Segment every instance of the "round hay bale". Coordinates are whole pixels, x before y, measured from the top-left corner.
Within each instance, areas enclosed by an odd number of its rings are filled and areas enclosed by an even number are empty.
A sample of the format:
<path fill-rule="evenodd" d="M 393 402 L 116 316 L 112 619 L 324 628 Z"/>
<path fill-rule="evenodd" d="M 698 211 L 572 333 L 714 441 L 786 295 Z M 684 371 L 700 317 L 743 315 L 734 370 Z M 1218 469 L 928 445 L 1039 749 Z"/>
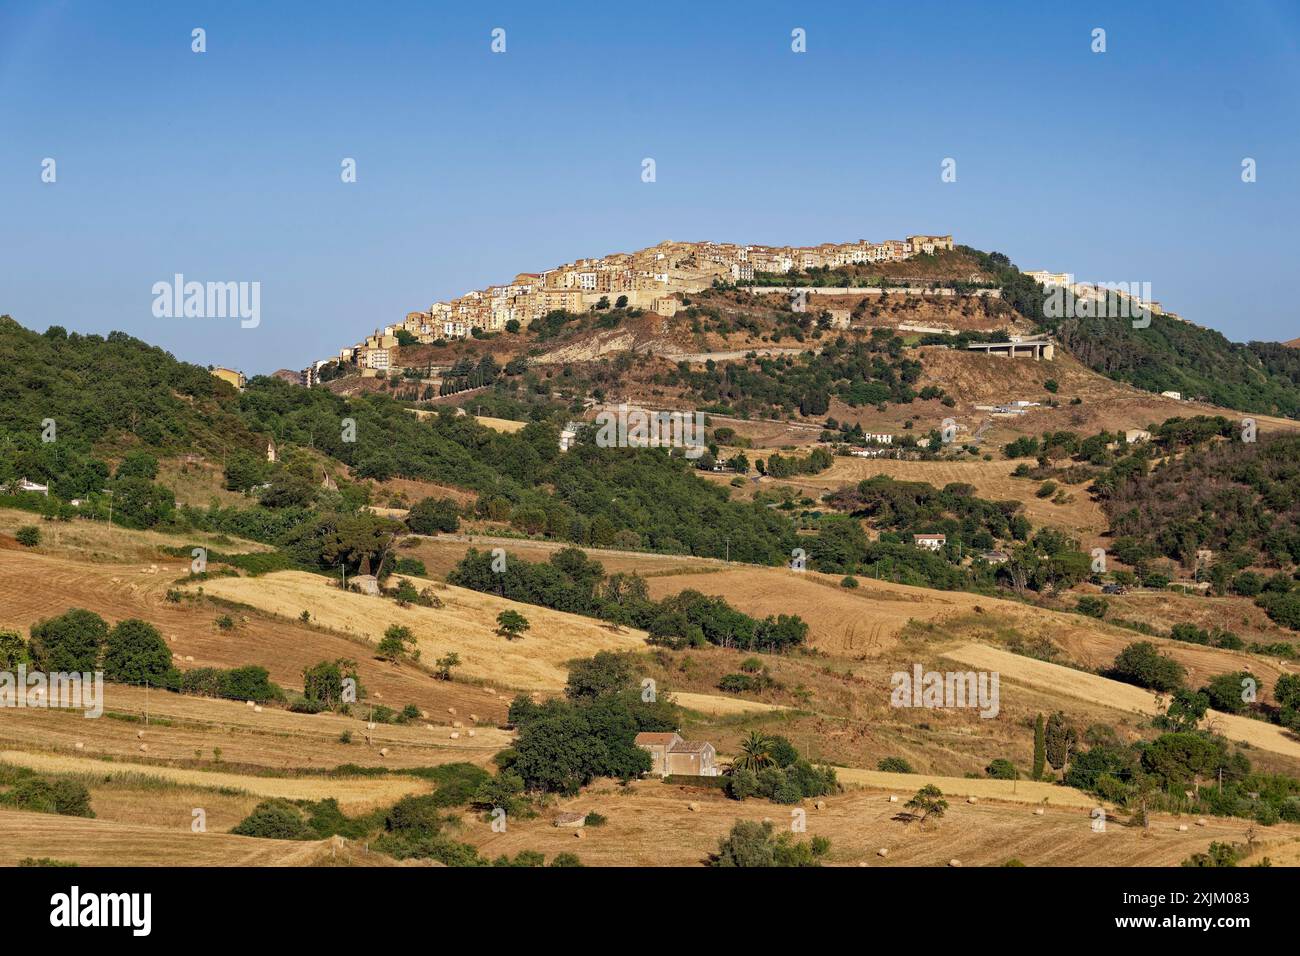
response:
<path fill-rule="evenodd" d="M 378 692 L 379 691 L 374 691 L 373 694 L 376 699 L 382 699 L 383 697 L 382 693 Z"/>
<path fill-rule="evenodd" d="M 79 741 L 75 743 L 75 749 L 80 750 L 84 749 L 84 743 Z"/>
<path fill-rule="evenodd" d="M 139 752 L 147 752 L 149 748 L 147 744 L 141 744 L 139 748 Z"/>
<path fill-rule="evenodd" d="M 447 708 L 447 713 L 451 715 L 457 715 L 457 710 L 453 707 Z"/>
<path fill-rule="evenodd" d="M 877 850 L 877 855 L 883 858 L 888 856 L 889 852 L 888 848 L 882 847 Z"/>
<path fill-rule="evenodd" d="M 688 802 L 687 807 L 688 811 L 693 812 L 699 812 L 699 803 L 692 801 L 692 802 Z"/>
<path fill-rule="evenodd" d="M 255 705 L 254 708 L 254 712 L 257 713 L 261 713 L 264 709 L 259 705 Z"/>
<path fill-rule="evenodd" d="M 966 802 L 969 804 L 974 804 L 978 803 L 978 798 L 972 795 L 968 797 Z"/>
<path fill-rule="evenodd" d="M 192 655 L 186 655 L 184 659 L 185 659 L 186 662 L 193 662 L 194 659 Z"/>
<path fill-rule="evenodd" d="M 575 831 L 574 832 L 574 837 L 578 839 L 584 839 L 584 831 L 580 829 Z"/>
<path fill-rule="evenodd" d="M 142 730 L 137 732 L 137 739 L 143 739 L 144 737 L 144 731 Z"/>
<path fill-rule="evenodd" d="M 467 732 L 468 737 L 475 737 L 476 733 L 474 729 L 469 729 Z"/>
<path fill-rule="evenodd" d="M 890 795 L 887 802 L 894 803 L 898 801 L 898 797 L 895 795 Z"/>
<path fill-rule="evenodd" d="M 820 810 L 825 809 L 825 802 L 821 800 L 817 800 L 814 804 L 815 809 Z"/>
<path fill-rule="evenodd" d="M 256 707 L 255 706 L 255 702 L 251 700 L 247 700 L 246 702 L 246 706 L 250 708 Z"/>
<path fill-rule="evenodd" d="M 379 750 L 379 755 L 382 757 L 386 757 L 389 752 L 388 748 L 384 747 Z"/>
<path fill-rule="evenodd" d="M 459 732 L 454 731 L 450 733 L 449 738 L 453 740 L 459 739 L 460 735 Z"/>
<path fill-rule="evenodd" d="M 960 860 L 956 858 L 951 858 L 948 864 L 949 867 L 960 868 L 962 865 Z"/>
<path fill-rule="evenodd" d="M 429 714 L 426 710 L 421 710 L 420 715 L 422 719 L 427 720 L 429 719 Z"/>
<path fill-rule="evenodd" d="M 1190 829 L 1187 824 L 1179 824 L 1176 829 L 1180 832 L 1186 832 Z"/>
<path fill-rule="evenodd" d="M 866 861 L 861 861 L 857 864 L 858 866 L 859 867 L 868 867 L 869 865 L 870 864 Z"/>
<path fill-rule="evenodd" d="M 434 729 L 433 725 L 429 724 L 425 724 L 424 727 L 427 730 L 432 730 Z"/>
<path fill-rule="evenodd" d="M 470 713 L 467 718 L 472 722 L 477 722 L 478 718 L 477 715 Z"/>
<path fill-rule="evenodd" d="M 367 729 L 372 731 L 376 729 L 376 724 L 373 722 L 368 722 Z"/>
<path fill-rule="evenodd" d="M 1199 818 L 1196 822 L 1197 827 L 1204 827 L 1208 825 L 1208 821 L 1204 818 Z"/>
<path fill-rule="evenodd" d="M 1045 815 L 1045 810 L 1040 807 L 1033 811 L 1034 815 L 1041 816 Z"/>
<path fill-rule="evenodd" d="M 459 729 L 463 727 L 462 721 L 454 721 L 452 725 L 455 728 Z"/>

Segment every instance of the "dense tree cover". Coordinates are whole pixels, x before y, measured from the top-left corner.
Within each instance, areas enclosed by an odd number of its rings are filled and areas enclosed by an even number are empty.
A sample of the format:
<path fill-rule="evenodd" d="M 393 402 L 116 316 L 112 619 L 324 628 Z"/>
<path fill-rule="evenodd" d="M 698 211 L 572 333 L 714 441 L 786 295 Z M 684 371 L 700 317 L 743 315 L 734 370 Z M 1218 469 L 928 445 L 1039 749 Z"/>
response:
<path fill-rule="evenodd" d="M 709 643 L 725 647 L 784 651 L 806 642 L 808 625 L 796 615 L 776 615 L 759 620 L 734 609 L 725 599 L 687 590 L 658 602 L 650 600 L 644 578 L 636 574 L 619 573 L 606 576 L 603 565 L 573 546 L 555 552 L 547 562 L 528 562 L 507 553 L 504 570 L 496 571 L 492 554 L 472 548 L 448 575 L 447 582 L 522 602 L 603 619 L 648 630 L 653 642 L 676 647 Z"/>
<path fill-rule="evenodd" d="M 832 395 L 853 407 L 889 402 L 908 404 L 918 396 L 913 387 L 922 373 L 920 361 L 905 357 L 902 339 L 890 332 L 884 331 L 866 341 L 852 342 L 842 335 L 824 345 L 820 353 L 809 351 L 797 355 L 755 356 L 749 359 L 719 363 L 709 359 L 701 369 L 693 369 L 687 362 L 680 363 L 675 370 L 652 377 L 654 384 L 680 389 L 705 410 L 759 417 L 795 415 L 825 416 Z"/>
<path fill-rule="evenodd" d="M 444 376 L 440 388 L 440 395 L 448 395 L 457 392 L 493 384 L 501 373 L 501 369 L 491 354 L 482 356 L 477 363 L 468 358 L 459 359 Z"/>
<path fill-rule="evenodd" d="M 459 528 L 459 509 L 454 501 L 448 498 L 438 498 L 426 497 L 411 507 L 406 518 L 407 525 L 414 533 L 430 535 L 440 533 L 454 533 Z"/>
<path fill-rule="evenodd" d="M 1078 542 L 1050 528 L 1033 533 L 1017 502 L 995 502 L 975 497 L 971 486 L 954 482 L 940 490 L 922 482 L 901 482 L 881 475 L 828 495 L 826 502 L 849 513 L 821 518 L 817 523 L 818 535 L 806 543 L 814 568 L 831 573 L 856 573 L 929 588 L 989 592 L 999 585 L 1019 591 L 1049 592 L 1067 588 L 1090 576 L 1088 556 L 1078 550 Z M 937 552 L 915 547 L 912 535 L 920 533 L 945 533 L 945 545 Z M 1007 562 L 995 565 L 984 562 L 978 553 L 1001 546 L 1009 553 Z M 859 519 L 868 521 L 881 532 L 875 541 L 868 540 Z M 962 560 L 974 554 L 977 560 L 965 565 Z"/>
<path fill-rule="evenodd" d="M 7 316 L 0 316 L 0 366 L 6 370 L 0 389 L 0 484 L 19 477 L 52 482 L 52 492 L 65 499 L 100 491 L 110 473 L 104 459 L 118 449 L 129 451 L 145 447 L 169 452 L 196 451 L 218 455 L 238 447 L 255 447 L 255 440 L 234 407 L 235 390 L 200 367 L 177 361 L 166 352 L 117 331 L 104 336 L 69 333 L 55 325 L 41 335 L 23 328 Z M 154 478 L 136 462 L 119 471 L 119 478 Z M 42 441 L 46 419 L 54 421 L 53 441 Z"/>
<path fill-rule="evenodd" d="M 269 679 L 269 672 L 257 664 L 227 669 L 207 667 L 193 668 L 179 673 L 174 681 L 167 684 L 168 688 L 184 693 L 242 701 L 252 700 L 259 703 L 283 702 L 287 699 L 284 691 Z"/>
<path fill-rule="evenodd" d="M 1217 331 L 1158 315 L 1151 316 L 1149 326 L 1135 329 L 1131 318 L 1056 318 L 1046 315 L 1044 289 L 1013 266 L 1004 255 L 967 250 L 978 257 L 983 269 L 997 275 L 1005 302 L 1049 332 L 1081 362 L 1101 374 L 1152 392 L 1171 390 L 1214 404 L 1244 411 L 1296 417 L 1300 410 L 1300 363 L 1291 351 L 1270 343 L 1235 344 Z"/>
<path fill-rule="evenodd" d="M 710 866 L 725 868 L 750 867 L 818 867 L 831 848 L 828 838 L 818 836 L 809 841 L 796 841 L 790 832 L 774 835 L 774 824 L 768 820 L 764 822 L 741 820 L 735 823 L 727 836 L 720 840 L 718 852 L 710 857 Z"/>
<path fill-rule="evenodd" d="M 1122 744 L 1111 728 L 1096 724 L 1081 736 L 1088 746 L 1072 757 L 1063 777 L 1065 783 L 1137 811 L 1141 820 L 1149 809 L 1245 817 L 1267 826 L 1280 820 L 1300 821 L 1300 781 L 1287 776 L 1254 771 L 1247 757 L 1212 732 L 1195 730 L 1183 720 L 1183 728 L 1162 734 L 1153 740 Z M 1187 698 L 1175 698 L 1170 705 L 1170 714 L 1187 704 Z"/>
<path fill-rule="evenodd" d="M 1129 475 L 1125 481 L 1115 483 L 1103 500 L 1114 536 L 1131 538 L 1148 557 L 1165 556 L 1190 567 L 1196 563 L 1196 552 L 1203 548 L 1245 559 L 1245 564 L 1288 569 L 1300 562 L 1300 436 L 1263 434 L 1256 442 L 1214 441 L 1191 447 L 1178 457 L 1166 459 L 1148 473 Z"/>
<path fill-rule="evenodd" d="M 652 769 L 650 755 L 632 742 L 639 732 L 676 732 L 682 719 L 678 707 L 663 697 L 644 701 L 636 672 L 627 659 L 605 652 L 591 661 L 575 665 L 564 698 L 554 698 L 539 704 L 526 695 L 517 696 L 509 709 L 509 719 L 519 732 L 508 769 L 527 789 L 572 795 L 597 776 L 631 780 Z"/>
<path fill-rule="evenodd" d="M 996 502 L 976 497 L 973 485 L 952 482 L 940 490 L 925 482 L 899 481 L 883 475 L 878 475 L 828 495 L 825 501 L 837 509 L 867 520 L 875 528 L 906 533 L 945 533 L 948 547 L 969 551 L 992 549 L 998 541 L 1027 540 L 1032 529 L 1022 512 L 1023 504 L 1015 501 Z"/>
<path fill-rule="evenodd" d="M 266 703 L 285 701 L 284 691 L 270 681 L 267 669 L 253 665 L 231 669 L 199 668 L 181 671 L 172 665 L 172 652 L 155 626 L 139 619 L 122 619 L 111 628 L 97 613 L 75 608 L 63 614 L 37 622 L 30 628 L 30 640 L 24 645 L 17 634 L 0 633 L 0 664 L 28 662 L 43 672 L 84 673 L 102 671 L 105 681 L 148 685 L 176 692 Z"/>
<path fill-rule="evenodd" d="M 28 653 L 35 667 L 48 673 L 59 672 L 91 672 L 97 669 L 103 647 L 108 637 L 108 625 L 98 614 L 84 609 L 71 609 L 62 615 L 40 621 L 31 626 Z"/>
<path fill-rule="evenodd" d="M 773 452 L 766 461 L 760 459 L 755 463 L 759 472 L 773 478 L 787 478 L 803 474 L 814 475 L 826 470 L 833 464 L 833 456 L 830 450 L 819 447 L 813 449 L 808 456 L 799 457 L 793 456 L 783 456 L 778 452 Z"/>
<path fill-rule="evenodd" d="M 91 808 L 89 791 L 81 781 L 65 778 L 46 778 L 27 768 L 6 765 L 0 767 L 0 805 L 28 811 L 93 818 L 95 814 Z"/>
<path fill-rule="evenodd" d="M 771 735 L 753 730 L 741 743 L 737 757 L 733 761 L 727 780 L 727 793 L 732 799 L 742 800 L 755 795 L 782 804 L 795 804 L 804 799 L 838 792 L 839 786 L 834 769 L 828 766 L 817 767 L 800 755 L 788 739 L 778 735 Z"/>
<path fill-rule="evenodd" d="M 524 531 L 593 546 L 619 545 L 711 556 L 729 554 L 737 560 L 773 564 L 789 555 L 794 530 L 788 517 L 756 504 L 728 501 L 726 491 L 696 477 L 689 462 L 658 449 L 599 448 L 588 444 L 561 455 L 556 424 L 542 416 L 512 435 L 490 430 L 452 409 L 422 422 L 389 397 L 377 394 L 348 400 L 322 388 L 304 389 L 270 377 L 255 377 L 241 394 L 207 373 L 124 335 L 79 337 L 54 329 L 41 336 L 6 320 L 0 323 L 0 357 L 15 370 L 0 393 L 0 441 L 11 453 L 0 456 L 0 487 L 23 477 L 51 482 L 52 503 L 77 497 L 91 499 L 83 512 L 106 517 L 111 499 L 114 520 L 137 527 L 173 524 L 237 534 L 278 544 L 295 544 L 315 532 L 322 513 L 331 526 L 363 505 L 365 495 L 344 483 L 338 493 L 321 489 L 320 455 L 349 466 L 356 477 L 383 480 L 394 475 L 452 483 L 478 492 L 478 516 L 507 521 Z M 153 480 L 157 456 L 195 450 L 224 457 L 228 488 L 257 492 L 260 504 L 249 508 L 176 509 L 171 492 Z M 125 459 L 114 475 L 100 450 L 117 448 L 146 454 Z M 279 464 L 265 462 L 266 435 L 287 451 Z M 41 442 L 41 422 L 55 419 L 58 441 Z"/>
<path fill-rule="evenodd" d="M 1169 692 L 1181 687 L 1186 672 L 1182 665 L 1172 658 L 1162 655 L 1156 645 L 1151 642 L 1143 641 L 1129 645 L 1120 652 L 1106 676 L 1142 687 L 1162 692 Z"/>

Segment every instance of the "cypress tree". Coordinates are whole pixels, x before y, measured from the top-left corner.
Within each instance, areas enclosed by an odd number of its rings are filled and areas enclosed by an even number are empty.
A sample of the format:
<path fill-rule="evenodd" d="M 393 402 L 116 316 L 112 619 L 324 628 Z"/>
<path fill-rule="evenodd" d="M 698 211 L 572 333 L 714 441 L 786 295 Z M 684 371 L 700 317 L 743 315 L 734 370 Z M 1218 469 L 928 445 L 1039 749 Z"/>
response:
<path fill-rule="evenodd" d="M 1045 728 L 1043 715 L 1039 713 L 1036 718 L 1034 744 L 1033 771 L 1033 778 L 1037 780 L 1041 779 L 1044 772 L 1046 759 Z"/>

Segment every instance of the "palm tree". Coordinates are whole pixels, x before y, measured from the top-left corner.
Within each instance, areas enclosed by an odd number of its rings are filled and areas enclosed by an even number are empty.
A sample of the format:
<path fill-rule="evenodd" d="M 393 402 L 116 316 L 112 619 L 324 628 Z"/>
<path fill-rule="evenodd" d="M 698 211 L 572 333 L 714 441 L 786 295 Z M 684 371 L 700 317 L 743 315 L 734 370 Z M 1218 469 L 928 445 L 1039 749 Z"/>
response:
<path fill-rule="evenodd" d="M 740 753 L 733 763 L 734 769 L 746 769 L 756 772 L 764 768 L 776 764 L 771 752 L 772 748 L 772 740 L 758 731 L 751 731 L 748 736 L 740 745 Z"/>

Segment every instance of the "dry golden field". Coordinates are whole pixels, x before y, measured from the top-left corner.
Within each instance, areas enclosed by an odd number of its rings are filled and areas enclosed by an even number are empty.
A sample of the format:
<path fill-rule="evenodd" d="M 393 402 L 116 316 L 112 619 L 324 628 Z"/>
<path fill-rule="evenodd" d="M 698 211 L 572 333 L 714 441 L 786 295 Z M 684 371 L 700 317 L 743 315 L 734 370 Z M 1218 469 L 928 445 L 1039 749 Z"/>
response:
<path fill-rule="evenodd" d="M 109 685 L 104 718 L 90 721 L 71 711 L 7 711 L 0 719 L 0 761 L 84 780 L 91 789 L 95 821 L 0 811 L 0 831 L 31 835 L 0 853 L 0 863 L 41 856 L 87 863 L 193 864 L 378 864 L 389 861 L 355 847 L 243 839 L 225 833 L 266 796 L 337 797 L 350 812 L 381 806 L 430 785 L 401 771 L 461 760 L 483 766 L 512 740 L 499 726 L 515 689 L 555 692 L 563 685 L 566 661 L 603 649 L 638 650 L 663 690 L 691 711 L 683 735 L 712 741 L 725 756 L 753 727 L 783 734 L 814 759 L 836 763 L 847 792 L 826 799 L 822 810 L 807 801 L 808 834 L 832 839 L 832 865 L 997 865 L 1014 856 L 1029 865 L 1173 865 L 1216 840 L 1245 841 L 1249 821 L 1154 816 L 1148 832 L 1113 821 L 1104 835 L 1091 831 L 1092 798 L 1058 785 L 973 778 L 996 756 L 1028 767 L 1034 714 L 1062 709 L 1081 727 L 1104 721 L 1128 741 L 1147 735 L 1154 695 L 1103 678 L 998 650 L 1010 633 L 1049 637 L 1071 662 L 1100 667 L 1140 635 L 1074 614 L 973 594 L 933 591 L 863 578 L 858 590 L 841 589 L 835 576 L 617 551 L 589 552 L 610 570 L 640 570 L 656 598 L 688 588 L 721 595 L 750 614 L 798 613 L 810 622 L 813 654 L 764 658 L 779 686 L 743 699 L 715 693 L 718 676 L 736 669 L 740 657 L 720 648 L 651 652 L 639 631 L 615 632 L 598 622 L 434 583 L 444 608 L 399 608 L 389 600 L 341 592 L 323 577 L 286 571 L 254 578 L 216 577 L 182 587 L 205 598 L 169 603 L 164 595 L 186 569 L 157 558 L 158 541 L 115 529 L 89 528 L 87 534 L 123 535 L 124 562 L 90 556 L 113 541 L 48 542 L 35 552 L 0 546 L 0 627 L 20 627 L 75 606 L 93 608 L 111 621 L 138 616 L 158 625 L 183 668 L 261 663 L 286 687 L 300 687 L 302 667 L 333 656 L 357 659 L 370 701 L 396 708 L 414 702 L 425 714 L 409 724 L 366 726 L 364 702 L 351 716 L 316 715 Z M 588 865 L 698 865 L 737 818 L 788 820 L 789 808 L 646 780 L 625 790 L 603 783 L 497 835 L 468 813 L 459 834 L 489 856 L 526 849 L 576 853 Z M 1001 716 L 985 721 L 970 712 L 890 708 L 888 675 L 917 663 L 943 670 L 945 659 L 1003 674 Z M 440 682 L 419 667 L 376 662 L 370 648 L 392 622 L 415 630 L 425 664 L 453 649 L 466 661 L 453 682 Z M 1249 655 L 1155 639 L 1197 679 L 1248 666 L 1270 687 L 1285 666 Z M 1250 742 L 1253 763 L 1294 769 L 1300 745 L 1269 724 L 1218 715 L 1224 736 Z M 953 805 L 944 820 L 924 828 L 894 819 L 911 793 L 928 781 L 941 787 Z M 1300 863 L 1300 827 L 1259 827 L 1256 854 Z M 465 538 L 421 538 L 411 553 L 442 574 L 472 545 Z M 598 809 L 610 822 L 578 837 L 550 825 L 555 810 Z M 495 635 L 496 613 L 516 606 L 534 626 L 516 642 Z M 561 545 L 501 540 L 511 554 L 542 561 Z M 899 776 L 868 769 L 884 756 L 906 757 L 919 773 Z M 394 771 L 373 777 L 323 775 L 343 763 Z M 196 806 L 208 813 L 209 834 L 190 834 L 189 817 Z M 237 618 L 230 632 L 213 624 L 222 612 Z"/>
<path fill-rule="evenodd" d="M 15 866 L 25 858 L 46 858 L 88 866 L 294 866 L 317 865 L 394 865 L 394 861 L 379 854 L 366 854 L 356 847 L 332 848 L 328 841 L 301 842 L 236 836 L 210 829 L 205 833 L 192 833 L 188 826 L 165 827 L 6 810 L 0 810 L 0 866 Z"/>
<path fill-rule="evenodd" d="M 1153 692 L 1092 674 L 1014 654 L 984 645 L 969 644 L 943 651 L 944 656 L 969 666 L 996 672 L 1016 683 L 1027 683 L 1063 696 L 1086 700 L 1119 710 L 1126 710 L 1153 716 L 1164 712 Z M 1210 711 L 1206 719 L 1223 737 L 1291 758 L 1300 759 L 1300 739 L 1279 726 L 1244 717 Z"/>
<path fill-rule="evenodd" d="M 406 724 L 377 724 L 370 729 L 366 701 L 354 708 L 354 717 L 337 714 L 299 714 L 269 705 L 258 711 L 239 702 L 175 694 L 116 684 L 105 684 L 104 717 L 88 720 L 78 711 L 8 709 L 0 721 L 0 747 L 106 759 L 178 764 L 208 770 L 221 764 L 278 771 L 321 770 L 349 763 L 393 769 L 428 766 L 460 761 L 483 764 L 512 741 L 511 733 L 483 724 L 484 717 L 473 704 L 450 715 L 444 709 Z M 339 740 L 345 732 L 352 736 L 349 744 Z"/>
<path fill-rule="evenodd" d="M 274 681 L 287 688 L 301 689 L 303 670 L 323 660 L 350 659 L 357 661 L 359 679 L 375 701 L 399 708 L 410 702 L 433 713 L 449 707 L 468 708 L 498 723 L 504 719 L 507 702 L 467 683 L 436 681 L 430 674 L 409 665 L 398 666 L 374 660 L 370 643 L 361 635 L 350 636 L 300 624 L 297 617 L 312 606 L 306 603 L 287 610 L 288 620 L 254 612 L 235 612 L 236 628 L 222 631 L 214 621 L 228 610 L 209 601 L 172 603 L 164 595 L 187 570 L 175 559 L 156 562 L 157 572 L 149 573 L 154 563 L 147 561 L 109 565 L 84 561 L 61 554 L 27 552 L 0 548 L 0 628 L 13 628 L 25 633 L 32 624 L 77 606 L 94 610 L 110 622 L 137 617 L 155 625 L 169 642 L 179 668 L 257 665 L 266 667 Z"/>
<path fill-rule="evenodd" d="M 1173 866 L 1216 841 L 1245 843 L 1250 821 L 1210 817 L 1202 828 L 1194 818 L 1152 813 L 1150 830 L 1127 826 L 1112 817 L 1103 833 L 1093 832 L 1091 807 L 1066 807 L 1051 801 L 1038 816 L 1029 805 L 982 799 L 973 805 L 948 793 L 950 808 L 941 820 L 923 826 L 894 819 L 920 783 L 913 782 L 910 788 L 889 791 L 860 789 L 824 799 L 824 810 L 805 800 L 806 830 L 797 839 L 825 836 L 832 842 L 828 863 L 847 866 L 945 866 L 955 858 L 965 866 L 998 866 L 1015 857 L 1029 866 Z M 584 864 L 596 866 L 700 866 L 737 819 L 772 819 L 778 832 L 790 826 L 792 808 L 751 800 L 739 804 L 714 791 L 669 786 L 656 781 L 641 781 L 624 793 L 613 787 L 595 787 L 577 799 L 566 800 L 538 819 L 512 822 L 506 833 L 493 833 L 487 823 L 467 817 L 462 835 L 489 856 L 531 849 L 551 854 L 575 852 Z M 1251 860 L 1270 854 L 1293 856 L 1300 826 L 1255 827 L 1259 841 Z M 556 811 L 599 812 L 609 820 L 605 826 L 582 829 L 583 837 L 551 825 Z M 889 803 L 890 791 L 899 799 Z"/>
<path fill-rule="evenodd" d="M 25 767 L 41 773 L 91 775 L 107 782 L 115 778 L 147 777 L 182 786 L 248 793 L 261 798 L 274 798 L 318 800 L 330 797 L 336 798 L 345 811 L 357 812 L 391 804 L 407 795 L 431 791 L 430 785 L 412 777 L 388 776 L 369 778 L 274 777 L 250 774 L 228 773 L 217 770 L 195 770 L 156 765 L 97 760 L 80 756 L 65 756 L 6 750 L 0 752 L 0 762 Z"/>
<path fill-rule="evenodd" d="M 461 656 L 460 674 L 525 690 L 559 690 L 568 676 L 565 662 L 578 657 L 589 657 L 602 650 L 636 650 L 644 648 L 645 633 L 629 629 L 617 630 L 588 618 L 506 600 L 475 591 L 445 585 L 435 593 L 444 604 L 443 608 L 399 607 L 390 600 L 342 591 L 329 579 L 301 572 L 283 571 L 252 578 L 217 578 L 203 583 L 204 593 L 258 608 L 272 614 L 293 617 L 307 607 L 318 625 L 377 643 L 391 624 L 407 625 L 414 634 L 423 660 L 430 663 L 452 650 Z M 496 634 L 496 616 L 508 608 L 523 613 L 532 626 L 524 635 L 513 641 Z M 430 583 L 413 577 L 418 587 Z"/>

